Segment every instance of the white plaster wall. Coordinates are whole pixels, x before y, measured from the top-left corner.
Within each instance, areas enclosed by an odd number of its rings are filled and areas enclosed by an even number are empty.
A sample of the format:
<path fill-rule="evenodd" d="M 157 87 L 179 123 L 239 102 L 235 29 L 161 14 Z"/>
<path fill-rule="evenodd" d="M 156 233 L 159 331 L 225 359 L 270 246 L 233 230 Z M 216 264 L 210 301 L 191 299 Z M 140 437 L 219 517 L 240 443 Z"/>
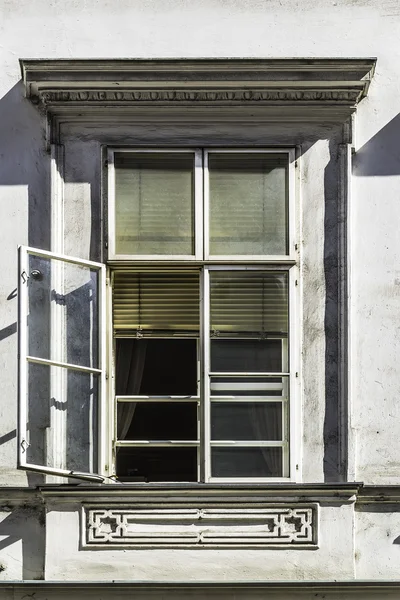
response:
<path fill-rule="evenodd" d="M 107 0 L 70 1 L 67 6 L 60 0 L 32 0 L 28 3 L 9 0 L 0 0 L 0 209 L 3 263 L 7 266 L 0 281 L 0 365 L 3 373 L 0 409 L 0 459 L 3 484 L 26 483 L 26 475 L 15 471 L 16 383 L 16 300 L 12 293 L 16 286 L 16 247 L 19 242 L 48 246 L 48 171 L 44 157 L 43 133 L 37 111 L 20 97 L 18 57 L 189 57 L 378 56 L 378 67 L 369 97 L 359 107 L 357 121 L 357 150 L 353 183 L 352 216 L 352 413 L 356 444 L 355 478 L 373 483 L 399 482 L 398 435 L 398 363 L 399 331 L 397 322 L 400 240 L 398 235 L 400 158 L 398 152 L 400 65 L 400 6 L 396 0 L 305 0 L 301 2 L 290 0 L 219 0 L 198 2 L 163 0 L 144 0 L 139 3 L 119 0 L 117 10 L 115 3 Z"/>
<path fill-rule="evenodd" d="M 354 578 L 353 543 L 353 504 L 347 505 L 323 506 L 320 510 L 319 535 L 320 548 L 313 550 L 295 549 L 202 549 L 139 549 L 79 550 L 80 537 L 79 506 L 70 505 L 49 507 L 46 519 L 46 558 L 45 577 L 50 580 L 125 580 L 148 581 L 253 581 L 278 580 L 346 580 Z"/>
<path fill-rule="evenodd" d="M 361 505 L 355 514 L 355 569 L 356 577 L 362 579 L 393 579 L 398 580 L 399 576 L 400 542 L 400 517 L 399 506 L 393 506 L 371 505 Z"/>

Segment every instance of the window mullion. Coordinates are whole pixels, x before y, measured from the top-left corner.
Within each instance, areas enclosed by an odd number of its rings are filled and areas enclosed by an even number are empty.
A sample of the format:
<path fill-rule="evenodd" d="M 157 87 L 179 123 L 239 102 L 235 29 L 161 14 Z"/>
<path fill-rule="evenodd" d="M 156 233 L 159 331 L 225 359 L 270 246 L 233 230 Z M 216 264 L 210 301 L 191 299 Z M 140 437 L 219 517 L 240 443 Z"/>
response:
<path fill-rule="evenodd" d="M 195 239 L 195 258 L 198 260 L 202 260 L 203 256 L 203 225 L 204 221 L 203 208 L 203 161 L 202 150 L 196 149 L 194 157 L 194 201 L 195 205 L 194 209 L 195 221 L 195 229 L 194 233 Z"/>
<path fill-rule="evenodd" d="M 210 431 L 210 379 L 209 374 L 210 370 L 209 355 L 210 340 L 209 339 L 210 305 L 209 270 L 206 266 L 201 274 L 200 285 L 201 313 L 200 330 L 200 338 L 202 366 L 201 371 L 201 396 L 203 400 L 201 405 L 203 427 L 200 438 L 202 442 L 202 480 L 208 481 L 211 476 Z"/>

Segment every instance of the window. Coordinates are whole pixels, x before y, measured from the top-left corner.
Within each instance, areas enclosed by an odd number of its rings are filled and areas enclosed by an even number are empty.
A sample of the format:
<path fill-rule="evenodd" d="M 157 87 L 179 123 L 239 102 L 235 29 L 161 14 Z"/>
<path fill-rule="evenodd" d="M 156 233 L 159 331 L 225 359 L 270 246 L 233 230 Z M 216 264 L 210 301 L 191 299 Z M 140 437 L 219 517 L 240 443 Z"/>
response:
<path fill-rule="evenodd" d="M 293 477 L 293 401 L 288 405 L 294 385 L 296 348 L 294 310 L 296 267 L 293 239 L 293 150 L 189 150 L 117 150 L 109 150 L 108 266 L 31 248 L 20 248 L 19 283 L 20 341 L 19 410 L 19 465 L 25 469 L 96 481 L 115 475 L 123 482 L 179 482 L 270 481 Z M 106 293 L 106 275 L 111 285 Z"/>
<path fill-rule="evenodd" d="M 114 356 L 113 391 L 115 399 L 114 455 L 117 476 L 123 481 L 217 481 L 271 480 L 291 477 L 289 408 L 291 369 L 295 347 L 292 331 L 295 263 L 293 259 L 293 150 L 114 149 L 109 152 L 109 259 L 112 293 L 112 329 L 111 352 Z"/>

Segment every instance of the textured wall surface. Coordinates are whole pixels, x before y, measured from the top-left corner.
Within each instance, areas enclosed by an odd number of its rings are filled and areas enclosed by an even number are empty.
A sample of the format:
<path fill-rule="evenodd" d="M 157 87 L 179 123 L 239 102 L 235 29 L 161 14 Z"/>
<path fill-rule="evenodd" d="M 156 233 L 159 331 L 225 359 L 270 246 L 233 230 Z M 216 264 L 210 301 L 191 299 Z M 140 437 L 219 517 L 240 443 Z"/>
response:
<path fill-rule="evenodd" d="M 45 119 L 24 96 L 18 58 L 317 57 L 377 57 L 377 69 L 367 97 L 357 108 L 349 223 L 350 310 L 349 479 L 372 484 L 400 484 L 398 425 L 400 417 L 398 359 L 400 347 L 399 311 L 400 307 L 400 151 L 400 3 L 396 0 L 200 0 L 144 0 L 140 2 L 99 0 L 30 0 L 0 0 L 0 230 L 3 268 L 0 283 L 0 371 L 2 375 L 0 410 L 0 486 L 32 486 L 44 483 L 44 476 L 16 470 L 17 384 L 17 244 L 51 249 L 50 158 L 45 145 Z M 0 580 L 43 578 L 60 579 L 231 579 L 395 579 L 398 575 L 400 525 L 397 506 L 354 512 L 353 506 L 326 508 L 320 514 L 326 533 L 321 550 L 259 551 L 182 551 L 154 555 L 145 551 L 80 551 L 77 507 L 57 507 L 47 514 L 46 529 L 41 502 L 29 506 L 17 499 L 12 506 L 0 506 Z M 303 303 L 304 332 L 308 345 L 303 350 L 303 409 L 301 469 L 303 482 L 335 481 L 341 475 L 337 460 L 337 416 L 330 400 L 335 394 L 337 310 L 335 299 L 336 211 L 338 194 L 338 148 L 341 133 L 333 129 L 309 138 L 286 128 L 279 139 L 302 144 L 302 267 L 304 272 Z M 65 147 L 65 252 L 98 259 L 100 244 L 100 146 L 112 136 L 68 128 L 63 132 Z M 139 128 L 112 135 L 129 142 L 171 138 L 177 144 L 191 140 L 201 144 L 234 136 L 223 124 L 198 132 L 182 129 L 145 131 Z M 278 138 L 267 127 L 238 134 L 238 139 L 271 143 Z M 45 542 L 48 554 L 44 564 Z"/>

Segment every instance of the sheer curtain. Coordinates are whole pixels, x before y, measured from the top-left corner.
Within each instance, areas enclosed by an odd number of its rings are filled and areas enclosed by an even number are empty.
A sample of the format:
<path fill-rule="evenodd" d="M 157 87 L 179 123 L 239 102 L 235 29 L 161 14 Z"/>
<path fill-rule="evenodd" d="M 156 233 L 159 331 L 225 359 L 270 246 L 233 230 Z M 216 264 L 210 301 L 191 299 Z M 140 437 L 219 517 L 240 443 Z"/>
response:
<path fill-rule="evenodd" d="M 252 425 L 256 440 L 265 441 L 273 441 L 282 439 L 282 424 L 281 407 L 275 407 L 266 411 L 264 405 L 253 404 L 250 411 L 251 427 Z M 282 452 L 281 448 L 266 447 L 261 447 L 262 456 L 267 467 L 272 476 L 282 476 Z"/>
<path fill-rule="evenodd" d="M 126 338 L 128 339 L 119 339 L 117 345 L 117 352 L 116 363 L 117 367 L 116 374 L 116 387 L 117 395 L 139 395 L 141 386 L 145 363 L 147 346 L 147 340 L 143 339 L 139 340 Z M 136 407 L 136 402 L 125 402 L 119 404 L 117 431 L 117 439 L 121 440 L 125 440 L 133 419 Z"/>

